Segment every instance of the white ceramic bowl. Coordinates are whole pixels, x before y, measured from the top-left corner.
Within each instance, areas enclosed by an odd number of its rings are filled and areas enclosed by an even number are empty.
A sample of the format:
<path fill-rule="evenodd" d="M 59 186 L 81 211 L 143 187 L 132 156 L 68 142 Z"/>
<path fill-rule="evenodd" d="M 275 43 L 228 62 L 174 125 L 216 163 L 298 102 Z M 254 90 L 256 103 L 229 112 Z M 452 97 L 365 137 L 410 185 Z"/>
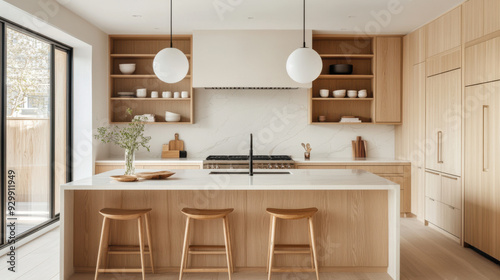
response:
<path fill-rule="evenodd" d="M 365 89 L 358 91 L 358 97 L 361 98 L 367 98 L 367 90 L 363 90 Z"/>
<path fill-rule="evenodd" d="M 327 89 L 320 89 L 320 91 L 319 92 L 321 97 L 325 98 L 329 97 L 329 90 Z"/>
<path fill-rule="evenodd" d="M 358 92 L 355 90 L 348 90 L 347 95 L 349 98 L 356 98 L 358 96 Z"/>
<path fill-rule="evenodd" d="M 165 120 L 168 122 L 179 122 L 181 119 L 181 115 L 176 113 L 171 113 L 173 112 L 166 111 L 165 114 Z"/>
<path fill-rule="evenodd" d="M 147 89 L 137 89 L 136 94 L 137 97 L 140 98 L 146 98 L 147 96 Z"/>
<path fill-rule="evenodd" d="M 336 98 L 344 98 L 346 95 L 346 90 L 344 89 L 340 90 L 334 90 L 333 92 L 333 96 Z"/>
<path fill-rule="evenodd" d="M 134 73 L 134 72 L 136 68 L 136 64 L 119 64 L 119 69 L 122 73 L 123 74 L 130 74 Z"/>

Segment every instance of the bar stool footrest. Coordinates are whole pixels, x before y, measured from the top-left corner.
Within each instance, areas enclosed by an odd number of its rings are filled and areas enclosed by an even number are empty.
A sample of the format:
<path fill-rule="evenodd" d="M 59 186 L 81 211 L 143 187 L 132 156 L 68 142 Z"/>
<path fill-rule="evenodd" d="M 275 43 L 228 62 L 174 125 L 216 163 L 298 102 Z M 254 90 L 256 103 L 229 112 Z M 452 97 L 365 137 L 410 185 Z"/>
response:
<path fill-rule="evenodd" d="M 214 267 L 206 268 L 200 267 L 196 268 L 190 267 L 192 268 L 187 268 L 183 269 L 183 272 L 201 273 L 208 272 L 228 272 L 228 268 L 227 267 L 215 268 Z"/>
<path fill-rule="evenodd" d="M 188 250 L 188 254 L 195 255 L 224 255 L 226 254 L 225 247 L 226 246 L 220 245 L 190 245 Z"/>
<path fill-rule="evenodd" d="M 274 267 L 273 269 L 272 267 L 272 272 L 295 272 L 293 273 L 302 272 L 313 272 L 317 271 L 313 268 L 304 268 L 286 267 Z"/>
<path fill-rule="evenodd" d="M 136 254 L 140 255 L 140 249 L 138 245 L 111 245 L 109 246 L 108 247 L 108 254 L 111 255 L 131 255 Z M 144 254 L 150 254 L 149 246 L 145 246 L 144 250 Z"/>
<path fill-rule="evenodd" d="M 98 269 L 98 272 L 103 273 L 142 273 L 142 269 L 140 268 L 108 268 L 106 269 Z"/>
<path fill-rule="evenodd" d="M 311 253 L 311 249 L 310 245 L 306 244 L 276 244 L 274 254 L 309 254 Z"/>

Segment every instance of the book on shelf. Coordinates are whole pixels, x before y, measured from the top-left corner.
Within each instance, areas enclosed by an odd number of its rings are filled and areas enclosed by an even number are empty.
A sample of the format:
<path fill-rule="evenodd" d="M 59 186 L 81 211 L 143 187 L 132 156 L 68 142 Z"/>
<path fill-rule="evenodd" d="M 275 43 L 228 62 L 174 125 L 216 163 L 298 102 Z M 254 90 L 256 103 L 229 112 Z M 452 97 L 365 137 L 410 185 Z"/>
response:
<path fill-rule="evenodd" d="M 342 116 L 340 122 L 343 123 L 360 123 L 362 122 L 359 118 L 352 116 Z"/>

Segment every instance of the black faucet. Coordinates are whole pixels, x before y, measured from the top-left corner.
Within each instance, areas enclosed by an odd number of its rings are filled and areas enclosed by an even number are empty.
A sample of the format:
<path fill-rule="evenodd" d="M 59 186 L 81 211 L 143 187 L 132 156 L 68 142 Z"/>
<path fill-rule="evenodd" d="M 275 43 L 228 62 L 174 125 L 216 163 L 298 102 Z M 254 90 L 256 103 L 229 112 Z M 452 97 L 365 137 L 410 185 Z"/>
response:
<path fill-rule="evenodd" d="M 249 176 L 253 176 L 253 136 L 254 135 L 250 134 L 250 144 L 249 161 Z"/>

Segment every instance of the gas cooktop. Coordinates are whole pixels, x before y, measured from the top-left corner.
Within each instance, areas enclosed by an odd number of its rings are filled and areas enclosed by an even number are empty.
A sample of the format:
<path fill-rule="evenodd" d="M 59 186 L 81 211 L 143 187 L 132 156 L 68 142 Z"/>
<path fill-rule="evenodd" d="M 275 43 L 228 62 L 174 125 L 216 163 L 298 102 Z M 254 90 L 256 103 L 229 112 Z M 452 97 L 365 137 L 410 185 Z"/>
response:
<path fill-rule="evenodd" d="M 206 158 L 207 161 L 236 161 L 240 160 L 243 161 L 248 161 L 250 156 L 246 155 L 211 155 Z M 254 155 L 253 158 L 254 161 L 264 160 L 269 161 L 280 161 L 291 160 L 293 159 L 289 156 L 283 155 Z"/>

